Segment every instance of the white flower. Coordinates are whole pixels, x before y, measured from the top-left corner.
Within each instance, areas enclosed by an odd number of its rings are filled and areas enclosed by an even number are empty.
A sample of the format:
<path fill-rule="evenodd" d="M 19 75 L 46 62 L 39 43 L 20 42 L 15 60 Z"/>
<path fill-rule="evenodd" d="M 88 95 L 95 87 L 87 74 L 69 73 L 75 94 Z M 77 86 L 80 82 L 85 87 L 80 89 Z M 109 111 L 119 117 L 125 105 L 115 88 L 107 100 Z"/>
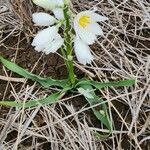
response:
<path fill-rule="evenodd" d="M 97 38 L 97 35 L 103 35 L 103 32 L 101 28 L 97 22 L 104 21 L 108 19 L 107 17 L 102 16 L 98 14 L 93 11 L 84 11 L 78 14 L 77 15 L 74 20 L 74 28 L 76 33 L 81 39 L 82 40 L 89 45 L 94 43 Z"/>
<path fill-rule="evenodd" d="M 34 25 L 43 26 L 48 26 L 53 25 L 56 21 L 56 19 L 52 16 L 46 13 L 41 12 L 39 13 L 34 13 L 32 14 L 33 22 L 36 24 Z"/>
<path fill-rule="evenodd" d="M 62 8 L 56 8 L 52 10 L 53 13 L 58 20 L 64 19 L 64 13 Z"/>
<path fill-rule="evenodd" d="M 30 45 L 35 46 L 35 50 L 39 52 L 41 51 L 47 54 L 49 54 L 51 51 L 52 53 L 57 51 L 62 45 L 64 41 L 60 35 L 58 33 L 58 28 L 55 26 L 51 26 L 53 27 L 49 27 L 43 30 L 38 32 L 38 33 L 33 40 L 32 44 Z"/>
<path fill-rule="evenodd" d="M 55 1 L 55 5 L 58 7 L 63 7 L 64 5 L 64 1 L 66 0 L 53 0 Z"/>
<path fill-rule="evenodd" d="M 32 0 L 33 2 L 34 3 L 39 6 L 47 10 L 52 10 L 57 7 L 63 7 L 64 5 L 64 1 L 62 0 Z"/>
<path fill-rule="evenodd" d="M 39 6 L 47 10 L 51 10 L 54 14 L 56 18 L 60 20 L 60 19 L 64 19 L 63 9 L 64 5 L 64 0 L 33 0 L 33 4 L 34 3 Z"/>
<path fill-rule="evenodd" d="M 58 27 L 54 26 L 50 27 L 49 27 L 39 32 L 38 33 L 33 40 L 32 45 L 33 46 L 35 46 L 35 50 L 39 52 L 41 51 L 45 53 L 46 54 L 53 53 L 57 51 L 63 44 L 64 43 L 64 39 L 58 34 Z M 36 25 L 41 26 L 48 26 L 52 25 L 58 21 L 52 16 L 46 13 L 39 12 L 41 13 L 35 13 L 32 15 L 33 19 L 33 21 Z"/>
<path fill-rule="evenodd" d="M 47 10 L 50 10 L 55 8 L 55 4 L 54 0 L 32 0 L 34 4 L 35 4 Z"/>
<path fill-rule="evenodd" d="M 46 53 L 44 54 L 54 53 L 63 45 L 64 41 L 64 39 L 58 34 L 56 34 L 56 35 L 51 43 L 47 45 L 45 49 L 42 51 Z"/>
<path fill-rule="evenodd" d="M 76 35 L 74 42 L 74 48 L 77 59 L 80 63 L 84 65 L 89 64 L 90 64 L 93 59 L 93 57 L 90 51 L 90 47 L 85 43 L 77 36 Z"/>

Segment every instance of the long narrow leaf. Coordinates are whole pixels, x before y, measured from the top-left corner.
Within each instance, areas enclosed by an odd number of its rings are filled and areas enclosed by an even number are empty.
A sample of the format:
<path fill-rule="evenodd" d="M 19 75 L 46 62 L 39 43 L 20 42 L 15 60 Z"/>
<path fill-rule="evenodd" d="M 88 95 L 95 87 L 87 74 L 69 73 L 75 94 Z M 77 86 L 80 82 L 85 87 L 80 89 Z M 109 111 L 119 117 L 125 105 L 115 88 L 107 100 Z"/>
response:
<path fill-rule="evenodd" d="M 3 65 L 13 72 L 14 72 L 28 79 L 30 79 L 34 81 L 36 81 L 41 84 L 41 85 L 45 87 L 56 86 L 64 88 L 64 87 L 68 86 L 68 80 L 54 80 L 50 78 L 43 78 L 32 73 L 31 73 L 17 65 L 16 64 L 9 61 L 5 59 L 1 56 L 0 57 L 0 62 L 4 64 Z"/>
<path fill-rule="evenodd" d="M 100 104 L 99 106 L 95 108 L 92 108 L 92 109 L 94 113 L 97 118 L 98 119 L 107 127 L 110 132 L 112 131 L 112 124 L 109 117 L 107 110 L 107 106 L 101 98 L 100 98 L 96 95 L 92 86 L 88 84 L 86 84 L 82 85 L 84 84 L 80 85 L 80 87 L 84 89 L 85 91 L 87 90 L 91 92 L 86 96 L 86 94 L 84 95 L 83 93 L 83 95 L 90 105 L 91 106 L 95 105 L 96 104 Z M 91 96 L 89 95 L 90 93 L 91 95 Z M 103 103 L 101 104 L 99 103 Z"/>
<path fill-rule="evenodd" d="M 134 84 L 135 84 L 135 80 L 123 80 L 119 81 L 105 82 L 101 82 L 86 80 L 79 80 L 77 84 L 75 85 L 77 86 L 86 85 L 84 84 L 89 84 L 93 86 L 98 89 L 104 88 L 107 87 L 113 87 L 111 86 L 116 87 L 130 86 Z"/>
<path fill-rule="evenodd" d="M 45 105 L 52 104 L 58 100 L 64 93 L 60 92 L 56 92 L 58 93 L 55 93 L 45 98 L 41 99 L 30 100 L 30 101 L 23 103 L 24 102 L 20 103 L 22 102 L 10 101 L 0 101 L 0 105 L 4 106 L 17 107 L 25 107 L 23 108 L 31 107 L 39 105 Z"/>

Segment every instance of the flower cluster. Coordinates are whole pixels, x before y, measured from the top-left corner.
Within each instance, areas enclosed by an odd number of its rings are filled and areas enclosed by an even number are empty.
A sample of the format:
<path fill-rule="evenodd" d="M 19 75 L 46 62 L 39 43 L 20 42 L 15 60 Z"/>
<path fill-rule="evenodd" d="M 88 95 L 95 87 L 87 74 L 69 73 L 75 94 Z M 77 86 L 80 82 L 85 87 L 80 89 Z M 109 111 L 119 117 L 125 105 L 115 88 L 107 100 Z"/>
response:
<path fill-rule="evenodd" d="M 41 12 L 32 14 L 34 24 L 40 26 L 49 26 L 41 31 L 40 30 L 33 40 L 32 45 L 33 46 L 35 46 L 35 50 L 44 52 L 46 54 L 53 53 L 57 51 L 64 43 L 64 39 L 62 38 L 58 32 L 59 31 L 59 27 L 62 25 L 65 20 L 63 11 L 65 6 L 68 1 L 66 0 L 33 0 L 34 3 L 39 6 L 47 10 L 51 10 L 54 15 L 54 16 Z M 75 32 L 74 41 L 74 48 L 75 54 L 79 63 L 84 64 L 90 64 L 93 59 L 93 57 L 91 53 L 91 50 L 89 46 L 94 43 L 97 39 L 97 36 L 102 35 L 103 35 L 103 32 L 98 22 L 104 21 L 108 19 L 107 17 L 102 16 L 98 14 L 93 11 L 84 11 L 79 13 L 74 17 L 75 16 L 70 16 L 71 20 L 73 20 L 72 27 L 73 28 Z"/>

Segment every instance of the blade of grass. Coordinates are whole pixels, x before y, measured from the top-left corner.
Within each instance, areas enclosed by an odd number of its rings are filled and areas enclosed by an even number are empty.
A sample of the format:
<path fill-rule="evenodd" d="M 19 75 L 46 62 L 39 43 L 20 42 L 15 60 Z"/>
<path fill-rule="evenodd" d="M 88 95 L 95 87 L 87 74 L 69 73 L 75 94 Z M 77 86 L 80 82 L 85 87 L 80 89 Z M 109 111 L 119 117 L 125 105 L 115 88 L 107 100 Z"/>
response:
<path fill-rule="evenodd" d="M 76 85 L 76 86 L 80 86 L 85 84 L 89 84 L 93 86 L 98 89 L 104 88 L 107 87 L 112 87 L 110 86 L 116 87 L 131 86 L 135 84 L 135 80 L 124 80 L 118 81 L 106 82 L 102 82 L 104 83 L 95 81 L 86 80 L 82 79 L 84 80 L 79 80 L 77 84 Z"/>
<path fill-rule="evenodd" d="M 47 88 L 48 87 L 53 86 L 57 86 L 63 88 L 68 86 L 68 82 L 67 78 L 66 80 L 56 80 L 49 78 L 43 78 L 32 73 L 31 73 L 17 65 L 16 64 L 9 61 L 5 59 L 1 56 L 0 57 L 0 62 L 7 68 L 13 72 L 14 72 L 28 79 L 30 79 L 34 81 L 36 81 L 43 86 Z"/>
<path fill-rule="evenodd" d="M 107 107 L 103 100 L 96 95 L 93 88 L 90 84 L 81 84 L 80 87 L 84 89 L 85 90 L 91 91 L 87 94 L 89 95 L 87 97 L 85 93 L 85 96 L 83 93 L 83 95 L 90 105 L 90 106 L 100 103 L 102 103 L 101 105 L 95 108 L 92 108 L 92 109 L 94 113 L 97 118 L 98 119 L 107 127 L 111 134 L 112 128 L 112 124 L 109 117 L 107 110 Z"/>
<path fill-rule="evenodd" d="M 62 97 L 64 93 L 60 92 L 58 92 L 53 94 L 52 94 L 49 96 L 45 98 L 41 99 L 39 99 L 31 100 L 25 103 L 21 102 L 23 103 L 19 102 L 13 101 L 0 101 L 0 105 L 4 106 L 17 107 L 21 108 L 24 107 L 24 108 L 33 107 L 39 105 L 46 105 L 55 103 L 58 99 Z"/>

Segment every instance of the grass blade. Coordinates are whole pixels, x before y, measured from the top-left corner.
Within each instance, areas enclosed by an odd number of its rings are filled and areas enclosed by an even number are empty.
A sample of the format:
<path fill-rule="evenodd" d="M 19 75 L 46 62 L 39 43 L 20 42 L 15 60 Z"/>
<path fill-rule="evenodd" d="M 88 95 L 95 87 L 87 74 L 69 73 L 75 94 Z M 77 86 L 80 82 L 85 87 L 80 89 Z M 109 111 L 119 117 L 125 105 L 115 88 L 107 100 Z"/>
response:
<path fill-rule="evenodd" d="M 0 57 L 0 62 L 7 68 L 13 72 L 14 72 L 24 77 L 25 78 L 30 79 L 34 81 L 36 81 L 40 84 L 45 87 L 56 86 L 63 88 L 68 86 L 68 82 L 67 78 L 66 80 L 56 80 L 49 78 L 43 78 L 32 73 L 31 73 L 17 65 L 16 64 L 9 61 L 5 59 L 1 56 Z"/>
<path fill-rule="evenodd" d="M 135 84 L 135 80 L 123 80 L 119 81 L 105 82 L 101 82 L 86 80 L 79 80 L 79 81 L 76 85 L 76 86 L 80 86 L 85 84 L 89 84 L 93 86 L 98 89 L 109 87 L 113 86 L 114 87 L 120 87 L 127 86 L 131 86 Z"/>
<path fill-rule="evenodd" d="M 52 94 L 49 96 L 45 98 L 41 99 L 39 99 L 31 100 L 25 103 L 22 102 L 22 103 L 14 101 L 0 101 L 0 105 L 4 106 L 17 107 L 21 107 L 19 108 L 25 107 L 23 108 L 33 107 L 39 105 L 46 105 L 55 103 L 56 101 L 64 95 L 65 94 L 61 92 L 57 92 L 57 93 Z"/>
<path fill-rule="evenodd" d="M 88 96 L 87 96 L 83 94 L 83 95 L 90 105 L 91 106 L 96 105 L 94 104 L 102 103 L 102 104 L 95 108 L 92 108 L 92 109 L 94 113 L 97 118 L 98 119 L 107 127 L 111 134 L 112 128 L 112 124 L 109 117 L 107 110 L 107 106 L 104 102 L 103 104 L 104 101 L 96 95 L 92 86 L 88 84 L 86 84 L 82 85 L 84 84 L 81 85 L 79 86 L 85 90 L 91 91 L 90 92 L 89 94 L 88 92 Z M 90 93 L 91 95 L 90 97 L 89 95 Z"/>

